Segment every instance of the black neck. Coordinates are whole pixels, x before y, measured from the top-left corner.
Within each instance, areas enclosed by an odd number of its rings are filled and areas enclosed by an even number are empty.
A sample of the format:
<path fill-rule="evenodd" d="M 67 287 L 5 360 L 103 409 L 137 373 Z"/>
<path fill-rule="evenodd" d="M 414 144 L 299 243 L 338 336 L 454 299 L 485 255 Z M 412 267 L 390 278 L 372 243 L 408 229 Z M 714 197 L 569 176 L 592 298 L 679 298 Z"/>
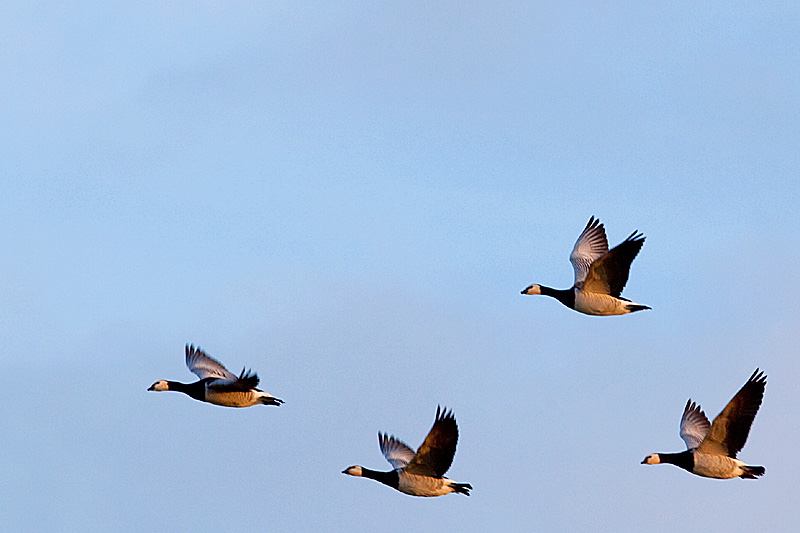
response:
<path fill-rule="evenodd" d="M 694 467 L 694 457 L 691 451 L 688 450 L 680 453 L 658 453 L 659 458 L 662 463 L 669 463 L 677 466 L 691 472 Z"/>
<path fill-rule="evenodd" d="M 540 286 L 541 294 L 553 297 L 560 301 L 561 303 L 570 308 L 574 309 L 575 303 L 575 293 L 574 289 L 560 290 L 544 286 Z"/>
<path fill-rule="evenodd" d="M 188 384 L 172 381 L 167 381 L 168 385 L 170 391 L 176 391 L 184 393 L 197 400 L 204 401 L 205 397 L 205 384 L 202 380 L 197 382 Z"/>
<path fill-rule="evenodd" d="M 365 468 L 362 467 L 362 476 L 376 480 L 393 488 L 397 489 L 399 484 L 399 476 L 398 472 L 393 470 L 388 472 L 376 471 Z"/>

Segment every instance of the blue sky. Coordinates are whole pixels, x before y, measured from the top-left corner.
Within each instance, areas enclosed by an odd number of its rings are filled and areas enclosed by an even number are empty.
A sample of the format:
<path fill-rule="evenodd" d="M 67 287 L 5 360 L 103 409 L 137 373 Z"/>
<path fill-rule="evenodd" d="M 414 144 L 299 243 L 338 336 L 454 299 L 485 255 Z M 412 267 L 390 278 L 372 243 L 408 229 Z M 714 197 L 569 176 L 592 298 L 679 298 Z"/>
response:
<path fill-rule="evenodd" d="M 798 7 L 783 3 L 548 3 L 536 2 L 236 3 L 201 2 L 151 6 L 135 4 L 7 4 L 0 9 L 2 195 L 0 206 L 0 339 L 7 376 L 0 394 L 5 414 L 0 440 L 0 521 L 19 531 L 196 531 L 258 529 L 281 531 L 623 531 L 673 531 L 678 528 L 790 530 L 800 519 L 796 499 L 798 423 L 798 239 L 800 91 Z M 639 465 L 649 452 L 682 450 L 678 421 L 689 396 L 714 417 L 758 365 L 769 375 L 764 403 L 740 458 L 768 469 L 758 481 L 700 479 L 676 468 Z M 637 228 L 648 236 L 623 294 L 654 309 L 622 317 L 587 317 L 552 300 L 518 294 L 531 282 L 566 288 L 573 282 L 568 252 L 591 214 L 602 218 L 612 247 Z M 416 448 L 430 428 L 438 403 L 453 408 L 462 434 L 449 478 L 474 485 L 472 497 L 414 498 L 339 472 L 351 464 L 388 469 L 377 447 L 377 431 L 391 432 Z M 198 344 L 235 371 L 251 366 L 283 407 L 232 410 L 144 390 L 157 379 L 194 380 L 183 364 L 183 344 Z"/>

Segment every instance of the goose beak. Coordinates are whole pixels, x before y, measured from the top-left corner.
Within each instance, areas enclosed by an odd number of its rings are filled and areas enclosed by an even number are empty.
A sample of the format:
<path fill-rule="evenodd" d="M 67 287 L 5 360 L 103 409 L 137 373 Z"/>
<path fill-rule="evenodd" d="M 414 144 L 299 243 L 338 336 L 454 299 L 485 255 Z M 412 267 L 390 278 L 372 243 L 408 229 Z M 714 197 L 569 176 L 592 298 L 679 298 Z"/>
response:
<path fill-rule="evenodd" d="M 647 459 L 646 458 L 639 464 L 646 464 Z"/>
<path fill-rule="evenodd" d="M 155 389 L 155 385 L 151 385 L 147 390 L 148 391 L 154 391 Z"/>

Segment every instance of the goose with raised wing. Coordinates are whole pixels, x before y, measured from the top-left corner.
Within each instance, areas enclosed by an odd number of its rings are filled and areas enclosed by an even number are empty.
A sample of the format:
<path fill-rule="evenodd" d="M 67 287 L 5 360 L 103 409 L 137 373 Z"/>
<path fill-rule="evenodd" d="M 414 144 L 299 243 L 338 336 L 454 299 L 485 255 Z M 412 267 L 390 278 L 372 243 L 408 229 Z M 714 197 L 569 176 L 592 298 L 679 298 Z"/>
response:
<path fill-rule="evenodd" d="M 749 379 L 711 424 L 700 407 L 690 400 L 686 403 L 680 426 L 680 435 L 688 449 L 679 453 L 654 453 L 647 456 L 641 463 L 650 465 L 655 464 L 670 463 L 700 476 L 721 479 L 740 477 L 746 479 L 753 479 L 766 473 L 764 466 L 749 466 L 735 457 L 745 444 L 752 424 L 762 402 L 767 376 L 757 368 Z"/>
<path fill-rule="evenodd" d="M 471 485 L 464 483 L 457 483 L 443 476 L 451 465 L 455 454 L 458 437 L 458 428 L 453 413 L 438 407 L 433 427 L 416 453 L 407 445 L 393 436 L 378 433 L 379 445 L 382 453 L 394 469 L 390 471 L 374 471 L 361 466 L 350 466 L 341 473 L 352 476 L 371 478 L 408 495 L 424 497 L 435 497 L 455 492 L 469 496 Z"/>
<path fill-rule="evenodd" d="M 166 380 L 159 380 L 146 390 L 151 391 L 174 391 L 181 392 L 197 400 L 228 407 L 247 407 L 260 404 L 279 406 L 283 401 L 257 388 L 259 381 L 257 374 L 243 369 L 239 377 L 229 371 L 218 361 L 192 345 L 187 344 L 185 348 L 185 359 L 188 369 L 201 379 L 193 383 L 184 383 Z"/>
<path fill-rule="evenodd" d="M 622 290 L 627 282 L 631 264 L 643 245 L 646 238 L 635 230 L 625 241 L 609 251 L 606 235 L 603 224 L 592 216 L 575 244 L 570 256 L 574 271 L 574 283 L 572 288 L 564 290 L 556 289 L 537 284 L 529 285 L 522 293 L 530 295 L 547 295 L 555 298 L 568 307 L 585 314 L 603 316 L 624 314 L 652 308 L 631 301 L 621 297 Z"/>

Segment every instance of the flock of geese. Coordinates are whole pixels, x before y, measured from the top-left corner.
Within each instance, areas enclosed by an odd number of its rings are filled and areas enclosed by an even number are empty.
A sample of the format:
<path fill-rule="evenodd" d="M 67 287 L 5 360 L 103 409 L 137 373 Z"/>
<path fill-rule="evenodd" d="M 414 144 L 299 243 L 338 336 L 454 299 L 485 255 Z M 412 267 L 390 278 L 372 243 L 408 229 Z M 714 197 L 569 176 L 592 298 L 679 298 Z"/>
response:
<path fill-rule="evenodd" d="M 765 473 L 765 467 L 747 465 L 736 457 L 746 442 L 751 426 L 762 401 L 766 383 L 766 375 L 757 369 L 711 424 L 701 408 L 690 399 L 685 406 L 680 425 L 680 436 L 688 449 L 678 453 L 654 453 L 647 456 L 641 464 L 673 464 L 699 476 L 721 479 L 735 478 L 753 479 Z M 527 287 L 521 294 L 551 296 L 570 308 L 585 314 L 605 316 L 625 314 L 652 308 L 631 301 L 620 296 L 628 279 L 631 264 L 644 244 L 645 236 L 635 231 L 619 245 L 609 250 L 604 225 L 592 216 L 574 246 L 570 256 L 574 271 L 574 284 L 570 289 L 560 290 L 536 284 Z M 455 482 L 443 476 L 452 464 L 458 440 L 458 428 L 453 412 L 438 406 L 433 426 L 416 452 L 394 436 L 378 432 L 378 441 L 381 452 L 393 468 L 389 471 L 376 471 L 357 465 L 346 468 L 342 473 L 352 476 L 370 478 L 411 496 L 432 497 L 453 493 L 470 495 L 471 484 Z M 279 406 L 284 402 L 259 388 L 258 374 L 243 369 L 238 376 L 227 370 L 221 363 L 193 345 L 185 347 L 185 365 L 200 379 L 192 384 L 159 379 L 148 391 L 178 391 L 198 400 L 222 406 L 242 408 L 261 404 Z"/>

